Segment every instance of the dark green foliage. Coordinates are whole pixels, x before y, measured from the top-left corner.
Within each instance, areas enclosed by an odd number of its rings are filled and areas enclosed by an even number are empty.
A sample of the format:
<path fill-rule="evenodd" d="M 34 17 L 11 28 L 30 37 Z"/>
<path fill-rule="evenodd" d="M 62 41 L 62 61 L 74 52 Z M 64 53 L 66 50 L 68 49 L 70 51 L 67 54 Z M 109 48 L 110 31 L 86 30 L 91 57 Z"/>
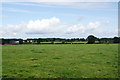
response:
<path fill-rule="evenodd" d="M 19 44 L 23 44 L 23 40 L 21 38 L 19 41 Z"/>
<path fill-rule="evenodd" d="M 64 41 L 63 39 L 62 44 L 65 44 L 65 40 Z"/>
<path fill-rule="evenodd" d="M 96 39 L 97 38 L 92 35 L 90 35 L 87 37 L 88 43 L 89 44 L 94 44 Z"/>
<path fill-rule="evenodd" d="M 118 37 L 114 37 L 113 40 L 114 43 L 120 43 L 120 38 Z"/>
<path fill-rule="evenodd" d="M 80 38 L 73 38 L 69 39 L 61 38 L 35 38 L 31 39 L 29 38 L 25 40 L 21 39 L 3 39 L 2 37 L 2 41 L 1 44 L 13 44 L 17 42 L 15 41 L 19 41 L 19 44 L 56 44 L 57 41 L 59 44 L 69 44 L 67 43 L 71 44 L 69 43 L 75 43 L 79 44 L 79 42 L 87 42 L 88 40 L 88 44 L 95 44 L 93 43 L 98 44 L 103 44 L 116 43 L 120 43 L 120 37 L 108 38 L 99 38 L 92 36 L 94 35 L 90 35 L 86 38 L 88 39 Z"/>
<path fill-rule="evenodd" d="M 55 59 L 60 59 L 62 58 L 56 57 L 52 58 Z"/>

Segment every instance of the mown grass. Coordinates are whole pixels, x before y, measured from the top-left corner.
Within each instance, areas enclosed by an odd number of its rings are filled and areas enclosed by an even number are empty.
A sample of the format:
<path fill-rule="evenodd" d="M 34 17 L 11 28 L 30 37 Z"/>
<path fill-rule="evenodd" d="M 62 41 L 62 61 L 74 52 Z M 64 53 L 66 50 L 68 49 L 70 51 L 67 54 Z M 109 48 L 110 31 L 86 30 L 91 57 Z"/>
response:
<path fill-rule="evenodd" d="M 3 45 L 2 48 L 3 65 L 3 78 L 117 78 L 118 76 L 118 45 L 116 44 L 58 44 L 50 44 L 46 45 Z"/>

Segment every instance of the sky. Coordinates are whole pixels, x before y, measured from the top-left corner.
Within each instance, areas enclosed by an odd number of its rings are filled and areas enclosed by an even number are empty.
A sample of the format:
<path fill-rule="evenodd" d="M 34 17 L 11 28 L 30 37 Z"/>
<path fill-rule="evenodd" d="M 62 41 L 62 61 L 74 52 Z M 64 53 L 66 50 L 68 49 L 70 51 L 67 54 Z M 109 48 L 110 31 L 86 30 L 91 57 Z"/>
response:
<path fill-rule="evenodd" d="M 0 18 L 0 37 L 3 38 L 49 38 L 85 38 L 89 35 L 93 35 L 97 37 L 111 37 L 118 36 L 118 3 L 116 2 L 2 2 L 2 5 L 0 5 L 0 11 L 1 9 Z"/>

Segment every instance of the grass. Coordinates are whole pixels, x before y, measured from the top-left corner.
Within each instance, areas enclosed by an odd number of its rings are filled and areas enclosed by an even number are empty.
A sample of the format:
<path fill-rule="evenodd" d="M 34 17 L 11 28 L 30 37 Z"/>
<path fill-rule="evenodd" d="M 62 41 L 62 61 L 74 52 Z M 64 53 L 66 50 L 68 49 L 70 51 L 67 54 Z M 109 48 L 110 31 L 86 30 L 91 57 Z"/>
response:
<path fill-rule="evenodd" d="M 2 51 L 3 63 L 2 68 L 3 66 L 3 78 L 117 78 L 118 76 L 118 58 L 118 44 L 58 44 L 60 45 L 56 44 L 54 45 L 52 44 L 48 44 L 44 45 L 5 45 L 1 46 L 3 47 Z"/>

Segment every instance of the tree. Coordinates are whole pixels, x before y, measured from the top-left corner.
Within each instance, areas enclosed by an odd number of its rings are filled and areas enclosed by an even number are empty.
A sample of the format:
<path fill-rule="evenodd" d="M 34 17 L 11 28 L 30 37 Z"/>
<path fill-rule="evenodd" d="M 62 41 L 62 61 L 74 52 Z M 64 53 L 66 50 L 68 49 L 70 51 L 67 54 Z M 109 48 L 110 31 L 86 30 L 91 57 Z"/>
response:
<path fill-rule="evenodd" d="M 41 44 L 39 43 L 43 40 L 40 38 L 37 39 L 37 44 Z"/>
<path fill-rule="evenodd" d="M 51 38 L 51 44 L 54 44 L 55 40 L 55 38 Z"/>
<path fill-rule="evenodd" d="M 66 40 L 64 38 L 62 41 L 62 44 L 65 44 Z"/>
<path fill-rule="evenodd" d="M 0 44 L 4 45 L 5 43 L 5 39 L 2 38 L 0 41 Z"/>
<path fill-rule="evenodd" d="M 120 43 L 119 38 L 120 37 L 114 37 L 113 39 L 113 43 Z"/>
<path fill-rule="evenodd" d="M 19 39 L 19 44 L 23 44 L 23 39 Z"/>
<path fill-rule="evenodd" d="M 81 38 L 80 41 L 87 41 L 83 38 Z"/>
<path fill-rule="evenodd" d="M 94 44 L 96 39 L 97 38 L 92 35 L 89 35 L 87 38 L 88 44 Z"/>

